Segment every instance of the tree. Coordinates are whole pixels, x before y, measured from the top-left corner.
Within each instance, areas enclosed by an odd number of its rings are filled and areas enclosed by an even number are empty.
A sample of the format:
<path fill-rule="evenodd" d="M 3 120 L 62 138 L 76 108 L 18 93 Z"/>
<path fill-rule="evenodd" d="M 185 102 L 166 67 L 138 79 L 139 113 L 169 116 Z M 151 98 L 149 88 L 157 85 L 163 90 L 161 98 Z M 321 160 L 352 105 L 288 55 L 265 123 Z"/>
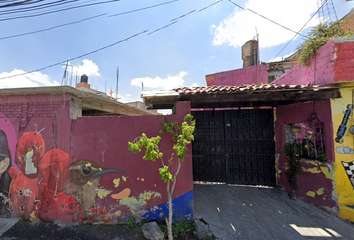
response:
<path fill-rule="evenodd" d="M 163 158 L 163 153 L 159 149 L 158 145 L 160 141 L 161 137 L 159 136 L 148 138 L 145 133 L 142 133 L 142 136 L 133 141 L 128 143 L 129 145 L 129 149 L 134 153 L 140 152 L 144 146 L 145 148 L 145 154 L 143 157 L 144 160 L 150 160 L 155 161 L 160 158 L 162 166 L 159 170 L 160 177 L 165 183 L 167 182 L 168 205 L 169 213 L 169 219 L 165 218 L 166 222 L 168 231 L 168 239 L 171 240 L 173 239 L 172 232 L 172 196 L 176 183 L 176 178 L 179 172 L 181 167 L 181 163 L 185 161 L 185 155 L 188 153 L 187 146 L 192 143 L 190 142 L 195 139 L 193 134 L 195 127 L 195 120 L 193 120 L 193 115 L 187 114 L 184 118 L 183 124 L 179 125 L 175 122 L 166 123 L 165 121 L 162 122 L 163 128 L 159 133 L 163 133 L 163 129 L 164 130 L 169 133 L 173 133 L 173 141 L 174 139 L 173 149 L 177 155 L 178 159 L 178 167 L 175 173 L 172 175 L 170 171 L 170 167 L 174 159 L 174 155 L 173 153 L 165 165 Z M 170 182 L 173 181 L 172 187 L 170 187 Z"/>

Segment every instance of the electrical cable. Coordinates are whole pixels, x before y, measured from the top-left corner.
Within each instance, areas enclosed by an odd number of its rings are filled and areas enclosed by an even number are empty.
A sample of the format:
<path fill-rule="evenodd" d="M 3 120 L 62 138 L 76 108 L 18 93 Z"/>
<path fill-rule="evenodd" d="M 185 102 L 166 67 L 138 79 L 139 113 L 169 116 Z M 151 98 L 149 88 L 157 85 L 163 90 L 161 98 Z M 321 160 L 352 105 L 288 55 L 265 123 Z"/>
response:
<path fill-rule="evenodd" d="M 66 4 L 70 4 L 80 1 L 78 0 L 60 0 L 58 1 L 44 4 L 31 7 L 29 7 L 18 9 L 4 11 L 0 11 L 0 16 L 9 14 L 13 14 L 26 12 L 31 11 L 36 11 L 38 10 L 50 8 Z M 78 5 L 74 5 L 70 7 L 73 7 Z M 45 6 L 45 5 L 49 5 L 50 6 Z M 88 1 L 91 2 L 93 1 Z M 41 6 L 43 7 L 40 7 Z M 33 8 L 35 9 L 32 9 Z"/>
<path fill-rule="evenodd" d="M 57 25 L 49 28 L 33 31 L 30 32 L 17 34 L 4 37 L 0 37 L 0 40 L 3 40 L 18 37 L 33 34 L 47 31 L 52 30 L 57 28 L 75 24 L 80 23 L 80 22 L 94 18 L 96 18 L 107 14 L 109 13 L 105 13 L 99 15 L 87 18 L 81 20 L 63 24 Z M 121 15 L 130 13 L 138 11 L 145 9 L 151 8 L 179 1 L 180 0 L 175 0 L 171 1 L 155 5 L 147 7 L 129 11 L 113 15 L 108 16 L 108 17 L 113 16 Z M 196 11 L 195 9 L 194 11 Z"/>
<path fill-rule="evenodd" d="M 86 18 L 76 21 L 68 23 L 57 25 L 53 27 L 48 28 L 35 31 L 33 31 L 25 33 L 8 36 L 4 37 L 0 37 L 0 40 L 3 40 L 18 37 L 33 34 L 47 31 L 62 27 L 75 24 L 80 23 L 84 21 L 100 17 L 109 14 L 107 13 L 103 13 L 98 15 Z"/>
<path fill-rule="evenodd" d="M 70 10 L 78 8 L 86 7 L 91 6 L 103 4 L 116 2 L 123 1 L 121 0 L 107 0 L 109 1 L 104 1 L 96 3 L 87 4 L 74 7 L 72 7 L 56 10 L 51 11 L 43 13 L 30 15 L 14 17 L 8 18 L 0 19 L 0 23 L 2 21 L 5 21 L 19 19 L 33 17 L 41 16 L 53 13 L 55 13 Z"/>
<path fill-rule="evenodd" d="M 57 0 L 57 1 L 46 3 L 38 5 L 23 7 L 25 8 L 20 8 L 9 10 L 4 10 L 0 11 L 0 13 L 4 13 L 1 15 L 16 13 L 21 12 L 32 11 L 40 9 L 52 7 L 51 5 L 55 5 L 54 6 L 58 5 L 67 4 L 73 2 L 80 1 L 78 0 Z M 33 8 L 39 8 L 37 9 L 31 9 Z M 47 6 L 45 7 L 40 7 L 42 6 Z M 40 1 L 41 3 L 41 0 Z"/>
<path fill-rule="evenodd" d="M 139 11 L 147 9 L 156 7 L 167 4 L 178 1 L 180 0 L 174 0 L 172 1 L 166 2 L 159 4 L 146 7 L 138 9 L 125 12 L 121 13 L 114 14 L 112 15 L 107 16 L 109 17 L 113 17 L 126 14 Z"/>
<path fill-rule="evenodd" d="M 318 7 L 318 9 L 310 18 L 302 27 L 298 32 L 298 33 L 294 35 L 292 39 L 288 41 L 288 42 L 280 51 L 272 60 L 279 56 L 279 55 L 290 43 L 298 34 L 300 32 L 301 32 L 312 19 L 320 10 L 328 1 L 328 0 L 323 4 L 322 5 L 319 9 Z"/>
<path fill-rule="evenodd" d="M 118 44 L 138 36 L 139 35 L 140 35 L 147 32 L 149 30 L 145 30 L 145 31 L 140 32 L 129 37 L 118 41 L 100 48 L 95 50 L 81 55 L 76 57 L 71 58 L 67 60 L 59 62 L 34 70 L 24 73 L 13 75 L 5 77 L 1 77 L 0 80 L 10 78 L 24 75 L 29 74 L 35 72 L 41 71 L 51 67 L 59 65 L 68 61 L 70 61 L 84 57 L 100 51 Z"/>
<path fill-rule="evenodd" d="M 227 0 L 232 3 L 238 7 L 244 10 L 247 10 L 267 20 L 281 27 L 282 27 L 287 30 L 291 31 L 291 32 L 299 34 L 299 35 L 307 38 L 307 36 L 300 34 L 293 30 L 283 25 L 279 24 L 279 23 L 268 18 L 248 8 L 246 8 L 246 9 L 237 4 L 230 0 Z"/>
<path fill-rule="evenodd" d="M 39 68 L 38 69 L 23 73 L 9 76 L 3 77 L 0 78 L 0 80 L 15 77 L 25 75 L 35 72 L 41 71 L 51 67 L 59 65 L 68 61 L 70 61 L 84 57 L 103 50 L 107 48 L 109 48 L 122 42 L 127 41 L 132 38 L 136 37 L 144 33 L 148 32 L 148 30 L 147 30 L 140 32 L 122 40 L 118 41 L 100 48 L 90 52 L 83 54 L 79 56 L 68 59 L 67 60 L 52 64 L 45 67 Z M 157 29 L 147 34 L 149 35 L 163 29 L 168 27 L 178 22 L 179 21 L 176 21 L 167 25 Z M 206 7 L 202 9 L 204 10 L 210 7 L 215 4 L 212 4 Z M 223 0 L 219 0 L 217 3 L 222 1 Z"/>
<path fill-rule="evenodd" d="M 168 27 L 178 22 L 177 18 L 178 19 L 179 19 L 183 18 L 188 15 L 195 12 L 199 12 L 204 10 L 224 0 L 220 0 L 218 1 L 213 3 L 203 8 L 198 11 L 197 10 L 193 10 L 189 12 L 178 17 L 171 20 L 169 21 L 175 21 L 171 23 L 157 29 L 152 31 L 153 32 L 148 33 L 148 35 L 150 35 L 158 31 Z"/>

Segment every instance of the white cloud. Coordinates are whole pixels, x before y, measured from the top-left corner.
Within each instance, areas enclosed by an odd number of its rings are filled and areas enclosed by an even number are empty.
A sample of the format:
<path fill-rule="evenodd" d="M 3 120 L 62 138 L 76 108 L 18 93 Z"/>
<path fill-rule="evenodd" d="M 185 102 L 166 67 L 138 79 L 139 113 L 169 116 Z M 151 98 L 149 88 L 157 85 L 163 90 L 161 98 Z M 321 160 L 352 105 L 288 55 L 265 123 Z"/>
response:
<path fill-rule="evenodd" d="M 36 72 L 25 74 L 25 71 L 17 69 L 12 70 L 14 71 L 8 72 L 4 72 L 0 73 L 0 83 L 0 88 L 18 88 L 29 87 L 50 86 L 59 86 L 60 84 L 59 82 L 55 81 L 51 81 L 49 76 L 45 74 L 39 73 L 41 72 Z M 9 78 L 1 79 L 5 77 L 11 76 L 13 75 L 20 75 L 20 76 L 17 76 Z M 23 74 L 25 75 L 22 75 L 19 74 Z"/>
<path fill-rule="evenodd" d="M 132 95 L 130 94 L 125 94 L 125 96 L 130 97 Z"/>
<path fill-rule="evenodd" d="M 211 30 L 214 36 L 213 45 L 220 45 L 225 43 L 233 47 L 241 46 L 246 42 L 253 39 L 256 34 L 256 27 L 259 34 L 259 43 L 261 48 L 275 46 L 290 40 L 295 34 L 295 33 L 285 29 L 255 14 L 250 11 L 246 11 L 236 8 L 230 16 L 221 22 L 218 26 L 212 25 Z M 316 1 L 302 0 L 292 1 L 294 0 L 249 0 L 244 7 L 250 9 L 286 27 L 297 32 L 310 18 L 317 9 Z M 314 26 L 319 23 L 317 16 L 315 16 L 306 27 Z"/>
<path fill-rule="evenodd" d="M 195 83 L 193 83 L 191 87 L 199 87 L 199 84 Z"/>
<path fill-rule="evenodd" d="M 96 63 L 95 63 L 91 60 L 87 59 L 83 59 L 82 62 L 82 64 L 78 63 L 72 68 L 73 67 L 68 66 L 67 70 L 70 72 L 72 71 L 75 76 L 76 74 L 79 76 L 85 74 L 88 76 L 100 76 L 99 69 Z M 74 64 L 70 64 L 70 62 L 69 61 L 69 65 L 72 65 Z M 63 66 L 64 69 L 67 66 Z"/>
<path fill-rule="evenodd" d="M 155 78 L 146 77 L 142 78 L 136 78 L 132 80 L 131 81 L 131 85 L 134 86 L 141 87 L 141 86 L 143 82 L 144 88 L 168 90 L 178 87 L 183 86 L 184 80 L 184 76 L 188 75 L 188 73 L 184 71 L 180 71 L 177 75 L 173 76 L 168 75 L 166 78 L 155 77 Z"/>

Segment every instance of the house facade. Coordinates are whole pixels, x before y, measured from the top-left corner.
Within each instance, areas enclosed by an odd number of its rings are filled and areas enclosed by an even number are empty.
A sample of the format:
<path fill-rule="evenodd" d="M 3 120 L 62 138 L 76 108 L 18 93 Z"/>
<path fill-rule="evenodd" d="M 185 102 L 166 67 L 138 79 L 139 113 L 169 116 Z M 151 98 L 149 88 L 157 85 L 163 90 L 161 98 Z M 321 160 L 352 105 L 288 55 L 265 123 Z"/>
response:
<path fill-rule="evenodd" d="M 333 39 L 320 49 L 308 67 L 296 65 L 274 81 L 268 84 L 267 66 L 258 65 L 230 71 L 206 75 L 207 87 L 181 88 L 175 90 L 174 94 L 156 95 L 143 95 L 145 103 L 151 107 L 172 107 L 177 101 L 190 101 L 192 113 L 197 119 L 196 139 L 193 144 L 193 168 L 194 180 L 199 181 L 224 182 L 233 184 L 278 186 L 288 192 L 324 208 L 344 219 L 354 221 L 354 134 L 353 119 L 354 38 Z"/>

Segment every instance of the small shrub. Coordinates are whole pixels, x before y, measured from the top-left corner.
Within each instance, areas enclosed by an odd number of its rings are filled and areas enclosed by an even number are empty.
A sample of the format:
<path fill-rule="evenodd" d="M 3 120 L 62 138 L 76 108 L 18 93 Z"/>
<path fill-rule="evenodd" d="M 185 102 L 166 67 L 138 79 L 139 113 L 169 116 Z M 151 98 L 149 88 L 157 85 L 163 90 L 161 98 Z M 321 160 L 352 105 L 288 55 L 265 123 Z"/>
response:
<path fill-rule="evenodd" d="M 124 226 L 128 229 L 134 228 L 136 226 L 134 218 L 131 216 L 130 216 L 128 220 L 124 223 Z"/>
<path fill-rule="evenodd" d="M 195 230 L 194 232 L 195 226 L 194 222 L 188 222 L 184 219 L 183 221 L 173 222 L 172 225 L 172 233 L 173 237 L 176 237 L 181 236 L 185 237 L 189 231 L 193 231 L 193 232 L 196 236 L 197 232 Z M 161 229 L 164 234 L 165 237 L 169 236 L 168 235 L 167 228 L 164 224 L 163 226 L 160 226 Z"/>

